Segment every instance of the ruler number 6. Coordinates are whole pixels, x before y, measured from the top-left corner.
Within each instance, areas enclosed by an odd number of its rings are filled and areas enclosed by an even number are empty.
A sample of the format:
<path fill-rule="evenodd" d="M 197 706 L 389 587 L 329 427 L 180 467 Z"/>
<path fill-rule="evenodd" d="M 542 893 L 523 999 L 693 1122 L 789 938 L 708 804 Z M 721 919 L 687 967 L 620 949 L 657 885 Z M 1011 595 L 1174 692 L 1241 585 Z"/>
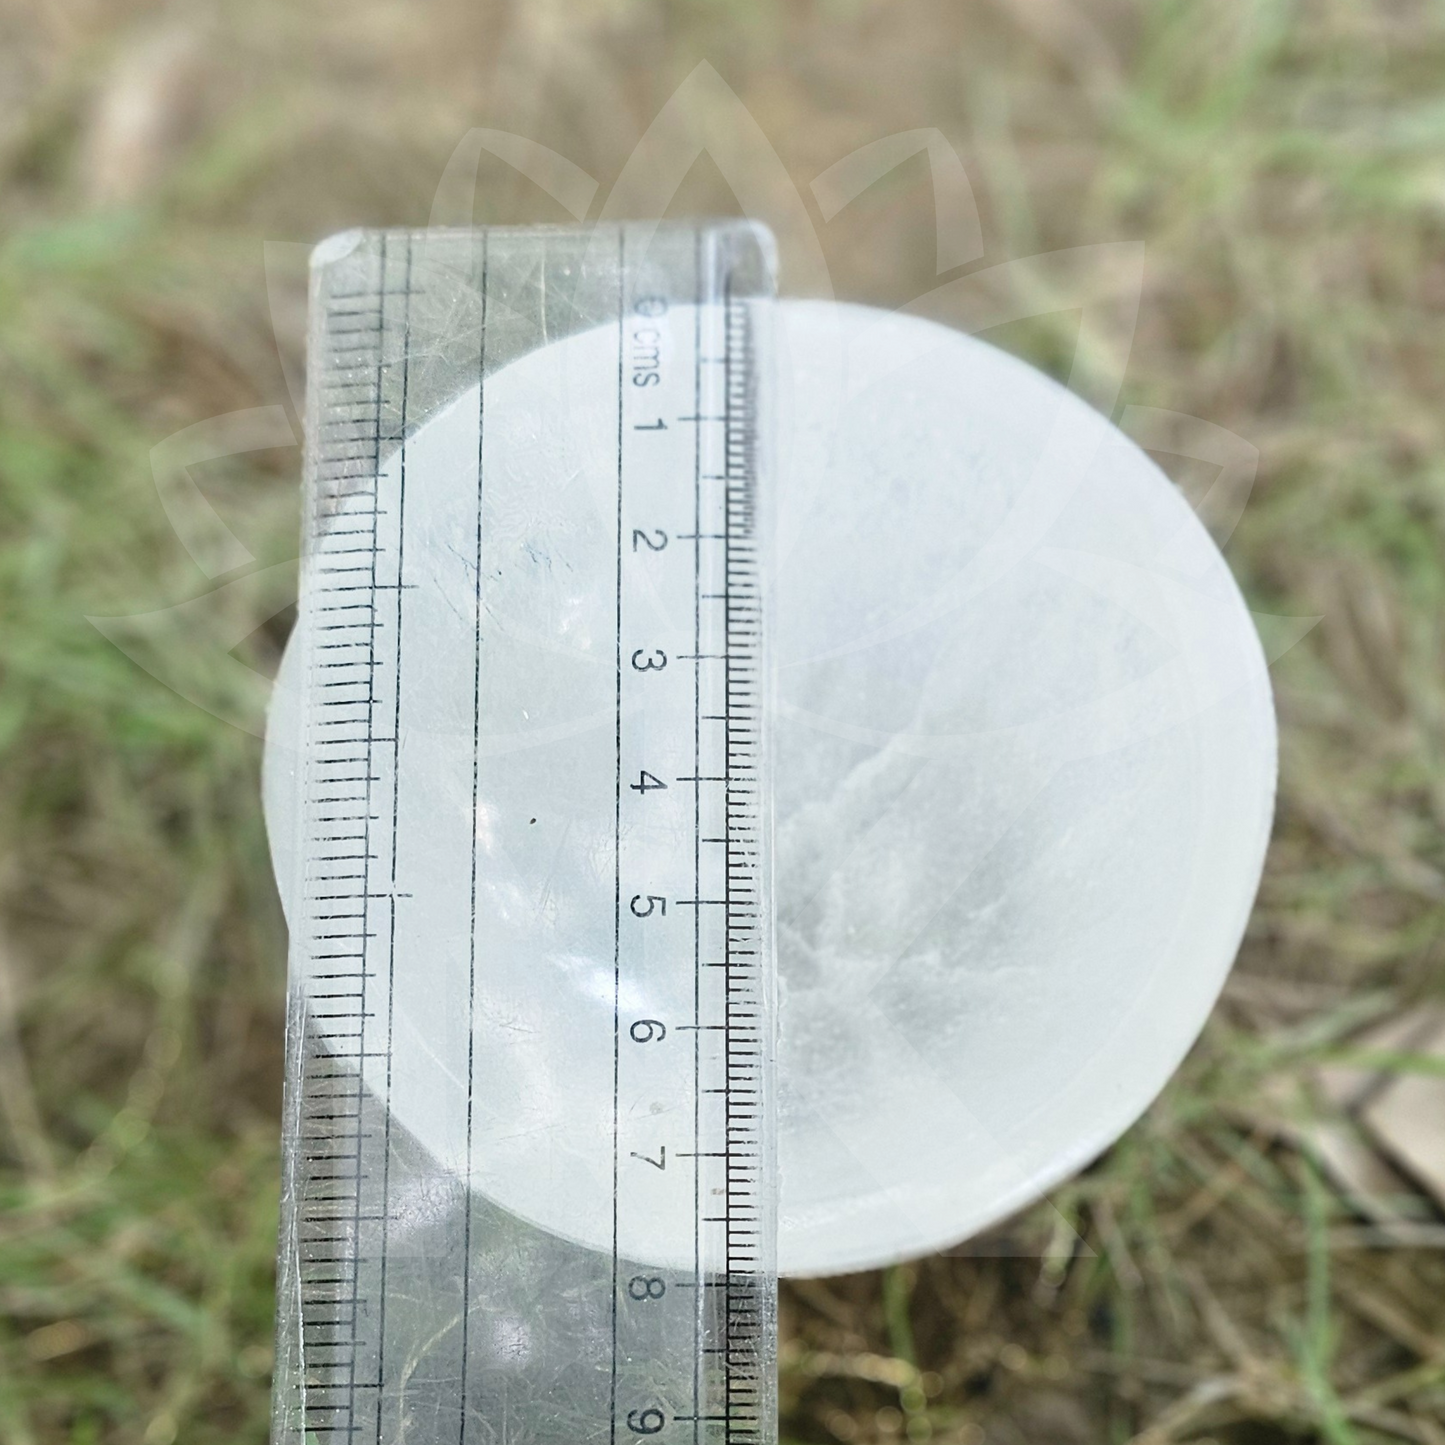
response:
<path fill-rule="evenodd" d="M 629 1033 L 632 1040 L 640 1044 L 659 1042 L 666 1037 L 666 1027 L 659 1019 L 643 1018 L 634 1021 L 630 1026 Z"/>

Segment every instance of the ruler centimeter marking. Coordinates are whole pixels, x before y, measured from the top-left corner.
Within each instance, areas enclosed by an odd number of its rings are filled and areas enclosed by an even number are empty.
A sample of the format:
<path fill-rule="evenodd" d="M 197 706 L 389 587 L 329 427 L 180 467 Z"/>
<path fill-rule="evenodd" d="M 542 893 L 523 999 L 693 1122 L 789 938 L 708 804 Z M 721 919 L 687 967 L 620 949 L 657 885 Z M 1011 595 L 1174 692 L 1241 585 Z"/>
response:
<path fill-rule="evenodd" d="M 756 371 L 751 300 L 733 295 L 728 258 L 701 226 L 692 238 L 692 295 L 681 285 L 664 303 L 692 313 L 673 329 L 677 364 L 691 360 L 687 402 L 656 425 L 631 421 L 627 331 L 638 297 L 623 228 L 617 232 L 617 412 L 613 946 L 611 1420 L 596 1422 L 613 1445 L 659 1434 L 659 1445 L 761 1445 L 771 1431 L 773 1349 L 767 1141 L 769 979 L 762 739 L 761 581 L 758 551 Z M 294 1214 L 300 1347 L 298 1434 L 303 1440 L 361 1437 L 380 1445 L 397 1368 L 387 1357 L 387 1296 L 391 1233 L 393 1021 L 409 933 L 398 939 L 398 900 L 409 897 L 398 829 L 403 796 L 401 664 L 407 589 L 405 534 L 413 306 L 420 296 L 410 235 L 381 235 L 364 277 L 348 272 L 348 291 L 322 289 L 306 536 L 308 613 L 313 624 L 306 674 L 302 885 L 310 1025 L 300 1051 Z M 657 499 L 646 435 L 691 425 L 691 534 L 673 524 L 672 541 L 690 543 L 686 629 L 691 713 L 675 782 L 690 791 L 690 897 L 669 900 L 691 911 L 691 1150 L 692 1227 L 691 1278 L 667 1278 L 691 1316 L 690 1400 L 635 1394 L 639 1323 L 618 1317 L 637 1297 L 621 1274 L 618 1227 L 637 1190 L 632 1139 L 624 1125 L 623 1083 L 639 1079 L 624 1041 L 623 989 L 636 941 L 626 898 L 649 890 L 628 874 L 627 836 L 640 815 L 624 782 L 646 764 L 633 693 L 650 674 L 635 661 L 633 586 L 653 547 L 627 549 L 633 494 Z M 480 729 L 487 252 L 481 239 L 475 615 L 471 694 Z M 461 1248 L 459 1445 L 466 1445 L 469 1414 L 485 1414 L 486 1399 L 468 1400 L 469 1324 L 483 1285 L 472 1280 L 472 1208 L 465 1208 Z M 473 838 L 467 1007 L 477 1005 L 478 857 Z M 474 1066 L 474 1036 L 467 1045 L 466 1159 L 472 1162 Z M 473 733 L 470 784 L 473 816 L 480 803 L 481 736 Z M 393 495 L 379 494 L 385 453 L 400 444 Z M 683 596 L 663 589 L 681 624 Z M 619 1371 L 623 1326 L 630 1373 Z"/>
<path fill-rule="evenodd" d="M 395 982 L 397 951 L 398 840 L 401 726 L 401 672 L 402 666 L 407 460 L 406 436 L 410 404 L 410 338 L 414 255 L 412 238 L 404 239 L 405 254 L 402 298 L 400 414 L 396 434 L 400 437 L 397 533 L 393 693 L 391 725 L 392 773 L 389 927 L 386 955 L 387 987 L 386 1026 L 384 1040 L 386 1071 L 385 1097 L 388 1104 L 392 1094 Z M 376 1309 L 377 1320 L 375 1389 L 380 1392 L 385 1380 L 387 1273 L 390 1215 L 391 1110 L 386 1106 L 382 1133 L 380 1242 Z M 382 1413 L 379 1397 L 373 1401 L 376 1445 L 381 1445 Z M 385 315 L 386 250 L 383 245 L 381 315 Z M 380 437 L 378 433 L 376 463 L 380 469 Z M 368 736 L 375 730 L 368 725 Z"/>
<path fill-rule="evenodd" d="M 722 1440 L 747 1445 L 762 1438 L 771 1390 L 764 1387 L 773 1363 L 762 1299 L 759 1192 L 763 1187 L 761 1119 L 763 1057 L 759 992 L 765 962 L 757 879 L 762 855 L 760 582 L 757 549 L 756 403 L 750 305 L 730 294 L 726 274 L 698 234 L 694 259 L 690 409 L 677 420 L 692 425 L 692 515 L 686 539 L 691 543 L 690 652 L 681 655 L 692 664 L 689 769 L 691 800 L 691 897 L 676 902 L 692 908 L 692 1279 L 677 1282 L 692 1288 L 692 1409 L 678 1418 L 698 1443 L 706 1426 L 717 1425 Z M 704 944 L 704 908 L 722 908 L 721 928 L 713 932 L 723 957 L 715 962 Z M 721 1050 L 705 1058 L 703 1039 L 721 1034 Z M 659 434 L 644 423 L 634 430 L 653 437 L 636 445 L 655 445 Z M 704 1099 L 722 1110 L 705 1121 Z M 708 969 L 719 969 L 722 977 L 708 986 Z"/>
<path fill-rule="evenodd" d="M 724 608 L 726 845 L 725 1114 L 727 1330 L 725 1433 L 727 1440 L 755 1441 L 762 1435 L 765 1396 L 760 1372 L 772 1363 L 758 1357 L 763 1328 L 758 1234 L 761 1223 L 761 1033 L 762 1001 L 758 994 L 763 958 L 758 871 L 762 799 L 757 743 L 761 727 L 760 584 L 757 552 L 755 374 L 749 303 L 733 298 L 730 277 L 724 279 L 723 429 L 725 506 Z"/>
<path fill-rule="evenodd" d="M 617 631 L 614 1002 L 625 985 L 636 932 L 623 901 L 655 885 L 629 865 L 628 830 L 654 826 L 660 792 L 622 783 L 651 765 L 641 746 L 686 762 L 667 783 L 686 786 L 687 808 L 670 814 L 686 841 L 687 896 L 671 897 L 672 907 L 691 910 L 685 943 L 692 970 L 688 988 L 690 1147 L 678 1153 L 689 1166 L 690 1275 L 670 1279 L 690 1310 L 686 1409 L 618 1391 L 619 1337 L 634 1325 L 615 1311 L 658 1308 L 615 1290 L 612 1329 L 613 1440 L 684 1426 L 687 1440 L 753 1445 L 770 1430 L 772 1353 L 769 1260 L 762 1253 L 764 1042 L 760 993 L 767 964 L 759 882 L 763 856 L 761 594 L 757 540 L 756 370 L 750 302 L 730 294 L 726 261 L 701 229 L 694 235 L 690 287 L 678 276 L 667 300 L 641 291 L 623 260 L 625 302 L 619 320 L 618 614 Z M 624 1050 L 621 1010 L 616 1011 L 613 1082 L 614 1230 L 647 1185 L 659 1158 L 642 1159 L 634 1118 L 624 1122 L 622 1098 L 646 1098 L 647 1074 Z M 658 705 L 654 733 L 628 719 L 651 705 L 661 674 L 638 666 L 663 655 L 639 629 L 656 623 L 659 609 L 648 589 L 662 593 L 678 647 L 669 662 L 687 666 L 686 695 Z M 686 573 L 668 568 L 651 527 L 664 508 L 677 515 L 683 458 L 690 472 L 690 517 L 670 535 L 687 549 Z M 628 346 L 663 350 L 661 386 L 634 391 L 626 383 Z M 670 440 L 678 427 L 692 429 L 685 450 Z M 670 400 L 681 404 L 666 417 L 658 414 Z M 637 547 L 639 531 L 655 539 Z"/>
<path fill-rule="evenodd" d="M 613 893 L 613 955 L 612 1178 L 609 1410 L 608 1432 L 611 1445 L 616 1445 L 619 1401 L 619 1248 L 621 1165 L 621 1090 L 622 822 L 623 712 L 623 545 L 625 454 L 624 450 L 626 325 L 626 232 L 618 232 L 617 347 L 617 424 L 615 658 L 614 888 Z"/>
<path fill-rule="evenodd" d="M 693 757 L 693 896 L 702 897 L 701 842 L 703 832 L 701 808 L 702 623 L 701 610 L 702 590 L 702 426 L 693 427 Z M 701 1115 L 702 1087 L 701 1051 L 702 1035 L 702 909 L 693 910 L 693 1151 L 693 1207 L 695 1220 L 702 1215 L 702 1130 Z M 699 231 L 694 242 L 693 382 L 693 415 L 702 415 L 704 265 L 703 236 Z M 702 1374 L 705 1291 L 697 1290 L 693 1305 L 692 1440 L 698 1445 L 702 1421 Z M 701 1228 L 693 1226 L 693 1281 L 702 1279 Z"/>
<path fill-rule="evenodd" d="M 326 616 L 328 662 L 310 661 L 303 808 L 308 836 L 327 848 L 303 859 L 303 891 L 311 961 L 323 961 L 328 988 L 309 992 L 308 1014 L 325 1032 L 325 1046 L 304 1048 L 297 1227 L 302 1359 L 300 1422 L 305 1437 L 381 1437 L 389 1218 L 390 1114 L 370 1102 L 363 1077 L 368 1059 L 383 1062 L 389 1091 L 396 943 L 399 676 L 404 592 L 405 448 L 395 512 L 357 500 L 376 497 L 385 446 L 404 434 L 409 403 L 407 340 L 413 295 L 411 239 L 403 237 L 400 284 L 391 236 L 380 237 L 374 288 L 366 308 L 346 308 L 360 320 L 342 332 L 328 325 L 320 366 L 324 390 L 346 394 L 347 435 L 317 426 L 307 535 L 312 610 Z M 389 424 L 388 351 L 399 334 L 400 414 Z M 377 765 L 382 749 L 390 751 L 390 798 Z M 355 1018 L 355 1031 L 336 1029 L 334 1020 Z M 342 802 L 356 804 L 350 812 L 321 811 Z M 384 1009 L 374 996 L 384 984 Z"/>

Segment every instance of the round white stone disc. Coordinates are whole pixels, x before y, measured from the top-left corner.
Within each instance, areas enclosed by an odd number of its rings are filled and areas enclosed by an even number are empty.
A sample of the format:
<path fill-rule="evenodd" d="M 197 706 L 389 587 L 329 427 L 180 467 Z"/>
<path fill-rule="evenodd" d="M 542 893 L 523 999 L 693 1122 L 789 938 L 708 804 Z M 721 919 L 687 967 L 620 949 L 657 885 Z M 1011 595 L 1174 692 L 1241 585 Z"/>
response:
<path fill-rule="evenodd" d="M 775 830 L 780 991 L 780 1270 L 789 1275 L 825 1274 L 873 1267 L 957 1244 L 1042 1195 L 1109 1145 L 1152 1101 L 1200 1030 L 1236 953 L 1258 881 L 1273 811 L 1276 736 L 1265 660 L 1245 606 L 1219 552 L 1175 488 L 1142 451 L 1066 389 L 1002 351 L 929 321 L 855 306 L 778 302 L 778 447 L 773 634 L 777 671 Z M 540 1171 L 476 1162 L 472 1186 L 520 1216 L 565 1237 L 606 1248 L 611 1244 Z M 520 415 L 539 391 L 532 370 L 575 352 L 580 376 L 599 333 L 581 333 L 522 358 L 487 381 L 488 419 L 512 416 L 518 438 L 590 426 L 585 405 L 545 419 Z M 293 889 L 294 775 L 278 749 L 268 748 L 265 805 L 283 903 Z M 475 444 L 476 391 L 430 420 L 411 444 L 416 459 Z M 545 490 L 558 448 L 516 445 L 508 480 Z M 296 721 L 294 649 L 278 681 L 271 731 L 283 737 Z M 399 1121 L 441 1159 L 453 1152 L 423 1111 Z M 584 1120 L 612 1101 L 571 1100 Z M 590 1007 L 559 993 L 547 1007 Z"/>

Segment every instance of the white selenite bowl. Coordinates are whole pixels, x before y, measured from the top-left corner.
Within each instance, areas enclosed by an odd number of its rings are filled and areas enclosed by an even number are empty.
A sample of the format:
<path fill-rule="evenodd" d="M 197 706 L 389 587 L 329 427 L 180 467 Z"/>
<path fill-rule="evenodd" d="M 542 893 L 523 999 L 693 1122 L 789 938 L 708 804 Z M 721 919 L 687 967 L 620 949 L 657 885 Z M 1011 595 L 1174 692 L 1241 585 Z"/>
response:
<path fill-rule="evenodd" d="M 955 1245 L 1043 1195 L 1115 1141 L 1157 1095 L 1201 1029 L 1235 956 L 1257 887 L 1273 812 L 1277 740 L 1265 659 L 1243 600 L 1220 553 L 1177 489 L 1136 445 L 1069 391 L 1015 358 L 969 336 L 918 318 L 833 302 L 783 301 L 776 304 L 778 433 L 772 634 L 777 667 L 775 821 L 780 998 L 780 1269 L 787 1275 L 818 1275 L 870 1268 Z M 600 1226 L 536 1170 L 489 1170 L 479 1159 L 471 1183 L 511 1211 L 565 1237 L 609 1248 Z M 292 893 L 295 792 L 290 758 L 268 746 L 265 803 L 282 900 Z M 475 391 L 429 421 L 413 443 L 420 455 L 446 455 L 448 418 L 475 414 Z M 281 737 L 296 725 L 294 648 L 279 678 L 270 728 Z M 506 413 L 510 376 L 525 382 L 536 352 L 487 380 L 488 416 Z M 440 1158 L 449 1150 L 421 1113 L 399 1121 Z M 598 332 L 552 342 L 584 356 Z M 511 483 L 530 485 L 523 447 Z M 566 1017 L 548 1020 L 560 1042 L 570 1035 Z M 611 1100 L 571 1100 L 583 1116 Z M 548 427 L 582 426 L 570 408 Z M 560 993 L 550 1007 L 586 1006 Z"/>

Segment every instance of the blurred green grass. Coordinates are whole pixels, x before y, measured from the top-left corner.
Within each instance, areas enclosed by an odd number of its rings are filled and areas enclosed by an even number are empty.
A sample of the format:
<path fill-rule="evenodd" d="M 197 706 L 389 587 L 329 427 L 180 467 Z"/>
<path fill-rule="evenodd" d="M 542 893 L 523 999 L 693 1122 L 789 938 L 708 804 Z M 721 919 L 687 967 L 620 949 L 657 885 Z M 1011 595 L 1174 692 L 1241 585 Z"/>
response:
<path fill-rule="evenodd" d="M 1284 741 L 1278 835 L 1237 976 L 1198 1048 L 1158 1105 L 1105 1160 L 979 1247 L 884 1273 L 785 1288 L 784 1433 L 796 1441 L 935 1440 L 956 1445 L 1445 1441 L 1445 1269 L 1438 1212 L 1417 1195 L 1414 1233 L 1369 1231 L 1309 1156 L 1260 1124 L 1260 1102 L 1348 1048 L 1362 1022 L 1439 996 L 1445 876 L 1445 469 L 1439 382 L 1445 374 L 1445 14 L 1428 4 L 857 0 L 729 7 L 703 0 L 578 0 L 570 5 L 246 4 L 71 4 L 0 6 L 0 898 L 0 1440 L 21 1444 L 262 1440 L 268 1410 L 284 944 L 259 818 L 257 738 L 213 712 L 258 724 L 267 672 L 286 629 L 273 588 L 214 589 L 171 532 L 150 475 L 149 449 L 182 426 L 287 398 L 281 359 L 298 364 L 302 298 L 285 267 L 268 300 L 262 240 L 305 241 L 352 223 L 421 223 L 447 155 L 467 125 L 486 123 L 539 138 L 610 183 L 639 133 L 698 58 L 713 60 L 775 143 L 798 186 L 862 142 L 931 124 L 957 143 L 978 193 L 990 263 L 1096 241 L 1145 241 L 1145 289 L 1121 400 L 1217 422 L 1260 448 L 1259 476 L 1227 553 L 1259 613 L 1320 619 L 1275 668 Z M 898 305 L 934 285 L 932 196 L 921 157 L 818 229 L 837 294 Z M 280 449 L 204 464 L 195 474 L 262 570 L 295 554 L 297 453 Z M 87 620 L 155 611 L 209 597 L 149 658 L 201 706 L 142 670 Z M 498 166 L 482 172 L 478 220 L 561 219 L 554 203 Z M 1069 308 L 995 337 L 1061 373 L 1081 340 Z M 731 209 L 722 177 L 704 160 L 676 208 Z M 1160 455 L 1186 489 L 1208 486 L 1210 469 Z"/>

